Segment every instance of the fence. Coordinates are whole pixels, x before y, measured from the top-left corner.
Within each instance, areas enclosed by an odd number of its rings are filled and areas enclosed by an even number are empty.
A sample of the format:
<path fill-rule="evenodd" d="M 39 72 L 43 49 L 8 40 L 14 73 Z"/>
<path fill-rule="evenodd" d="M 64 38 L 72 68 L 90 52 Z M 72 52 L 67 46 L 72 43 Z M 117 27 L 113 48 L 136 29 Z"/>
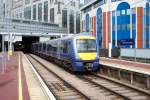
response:
<path fill-rule="evenodd" d="M 2 56 L 0 54 L 0 71 L 1 73 L 2 63 Z"/>
<path fill-rule="evenodd" d="M 6 52 L 0 55 L 0 74 L 1 74 L 5 73 L 8 59 L 7 57 L 7 53 Z"/>
<path fill-rule="evenodd" d="M 150 49 L 126 49 L 126 48 L 121 48 L 121 50 L 120 50 L 120 56 L 121 56 L 121 58 L 130 58 L 135 60 L 142 61 L 142 62 L 144 61 L 144 62 L 150 62 Z M 142 61 L 142 60 L 144 60 Z"/>

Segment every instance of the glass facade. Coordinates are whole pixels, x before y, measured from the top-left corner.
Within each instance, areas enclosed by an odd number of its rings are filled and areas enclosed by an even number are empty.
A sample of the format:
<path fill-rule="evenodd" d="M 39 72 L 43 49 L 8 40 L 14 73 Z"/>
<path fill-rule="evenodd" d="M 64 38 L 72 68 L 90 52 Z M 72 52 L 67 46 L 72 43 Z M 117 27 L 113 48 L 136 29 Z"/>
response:
<path fill-rule="evenodd" d="M 41 21 L 42 21 L 42 3 L 38 4 L 38 20 Z"/>
<path fill-rule="evenodd" d="M 86 14 L 86 32 L 90 32 L 90 18 L 89 14 Z"/>
<path fill-rule="evenodd" d="M 25 4 L 29 4 L 30 2 L 30 0 L 25 0 Z"/>
<path fill-rule="evenodd" d="M 50 22 L 54 23 L 54 8 L 51 8 L 50 11 Z"/>
<path fill-rule="evenodd" d="M 48 1 L 44 2 L 44 21 L 47 22 L 48 20 Z"/>
<path fill-rule="evenodd" d="M 62 10 L 62 26 L 66 28 L 67 28 L 67 10 Z"/>
<path fill-rule="evenodd" d="M 80 33 L 80 13 L 78 12 L 76 12 L 76 33 Z"/>
<path fill-rule="evenodd" d="M 92 0 L 84 0 L 84 4 L 86 4 L 90 2 Z"/>
<path fill-rule="evenodd" d="M 36 20 L 36 5 L 33 5 L 33 20 Z"/>
<path fill-rule="evenodd" d="M 70 10 L 69 19 L 70 24 L 69 22 L 70 29 L 70 33 L 74 33 L 74 11 L 72 10 Z"/>
<path fill-rule="evenodd" d="M 30 20 L 31 18 L 31 7 L 29 6 L 30 7 L 26 7 L 24 10 L 24 18 Z"/>

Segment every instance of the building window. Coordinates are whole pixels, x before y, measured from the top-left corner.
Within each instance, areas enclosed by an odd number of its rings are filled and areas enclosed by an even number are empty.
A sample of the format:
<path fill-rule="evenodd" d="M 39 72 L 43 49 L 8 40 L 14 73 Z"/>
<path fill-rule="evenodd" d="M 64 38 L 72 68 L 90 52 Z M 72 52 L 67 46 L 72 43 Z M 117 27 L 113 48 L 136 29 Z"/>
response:
<path fill-rule="evenodd" d="M 33 20 L 36 20 L 36 5 L 33 5 Z"/>
<path fill-rule="evenodd" d="M 76 32 L 79 33 L 80 33 L 80 13 L 78 12 L 76 12 Z"/>
<path fill-rule="evenodd" d="M 136 30 L 136 25 L 134 24 L 132 24 L 132 30 Z"/>
<path fill-rule="evenodd" d="M 130 24 L 127 24 L 127 30 L 130 31 Z"/>
<path fill-rule="evenodd" d="M 48 20 L 48 1 L 44 2 L 44 21 L 47 22 Z"/>
<path fill-rule="evenodd" d="M 126 24 L 122 24 L 121 27 L 122 27 L 122 31 L 125 30 L 126 30 Z"/>
<path fill-rule="evenodd" d="M 117 11 L 117 16 L 120 16 L 120 11 Z"/>
<path fill-rule="evenodd" d="M 118 31 L 122 28 L 121 27 L 120 25 L 117 25 L 117 29 Z"/>
<path fill-rule="evenodd" d="M 130 15 L 131 12 L 130 9 L 127 9 L 127 15 Z"/>
<path fill-rule="evenodd" d="M 50 11 L 50 22 L 54 23 L 54 8 L 51 8 Z"/>
<path fill-rule="evenodd" d="M 112 15 L 114 18 L 115 14 L 115 11 L 112 11 Z"/>
<path fill-rule="evenodd" d="M 115 25 L 112 26 L 112 31 L 115 31 Z"/>
<path fill-rule="evenodd" d="M 33 2 L 36 2 L 40 0 L 38 0 L 33 0 Z"/>
<path fill-rule="evenodd" d="M 125 15 L 125 10 L 121 10 L 121 14 L 124 15 Z"/>
<path fill-rule="evenodd" d="M 132 8 L 132 14 L 136 14 L 136 9 L 134 8 Z"/>
<path fill-rule="evenodd" d="M 24 18 L 30 20 L 31 18 L 31 7 L 26 7 L 24 10 Z"/>
<path fill-rule="evenodd" d="M 70 10 L 69 20 L 70 24 L 70 33 L 74 33 L 74 11 L 72 10 Z"/>
<path fill-rule="evenodd" d="M 42 21 L 42 3 L 38 4 L 38 20 L 41 21 Z"/>
<path fill-rule="evenodd" d="M 30 2 L 30 0 L 25 0 L 25 4 L 29 4 Z"/>
<path fill-rule="evenodd" d="M 67 10 L 62 10 L 62 26 L 66 28 L 67 28 Z"/>
<path fill-rule="evenodd" d="M 75 7 L 75 2 L 73 1 L 69 1 L 71 2 L 71 6 Z"/>
<path fill-rule="evenodd" d="M 19 14 L 20 18 L 22 18 L 22 13 Z"/>

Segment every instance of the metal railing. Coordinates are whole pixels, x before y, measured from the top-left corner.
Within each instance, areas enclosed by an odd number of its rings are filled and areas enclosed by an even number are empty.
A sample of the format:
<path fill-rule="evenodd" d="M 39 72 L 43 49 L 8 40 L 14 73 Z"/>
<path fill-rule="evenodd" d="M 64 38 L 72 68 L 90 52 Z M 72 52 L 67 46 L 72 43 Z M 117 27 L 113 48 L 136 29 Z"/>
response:
<path fill-rule="evenodd" d="M 1 56 L 0 54 L 0 74 L 4 74 L 6 70 L 7 64 L 8 59 L 7 54 L 5 51 L 4 54 L 3 52 Z"/>
<path fill-rule="evenodd" d="M 138 48 L 134 49 L 121 48 L 120 50 L 120 54 L 121 58 L 129 58 L 133 60 L 138 61 L 146 62 L 150 63 L 150 49 L 136 49 Z"/>

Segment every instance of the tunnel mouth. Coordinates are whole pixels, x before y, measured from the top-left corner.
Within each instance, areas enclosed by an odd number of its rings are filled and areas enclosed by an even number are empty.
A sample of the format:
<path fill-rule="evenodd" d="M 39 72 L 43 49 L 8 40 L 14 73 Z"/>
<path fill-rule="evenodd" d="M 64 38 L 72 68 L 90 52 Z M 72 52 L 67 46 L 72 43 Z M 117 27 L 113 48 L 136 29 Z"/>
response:
<path fill-rule="evenodd" d="M 31 47 L 32 43 L 40 42 L 39 41 L 39 37 L 35 36 L 22 36 L 22 42 L 21 42 L 17 44 L 23 47 L 21 48 L 24 53 L 31 53 Z"/>

